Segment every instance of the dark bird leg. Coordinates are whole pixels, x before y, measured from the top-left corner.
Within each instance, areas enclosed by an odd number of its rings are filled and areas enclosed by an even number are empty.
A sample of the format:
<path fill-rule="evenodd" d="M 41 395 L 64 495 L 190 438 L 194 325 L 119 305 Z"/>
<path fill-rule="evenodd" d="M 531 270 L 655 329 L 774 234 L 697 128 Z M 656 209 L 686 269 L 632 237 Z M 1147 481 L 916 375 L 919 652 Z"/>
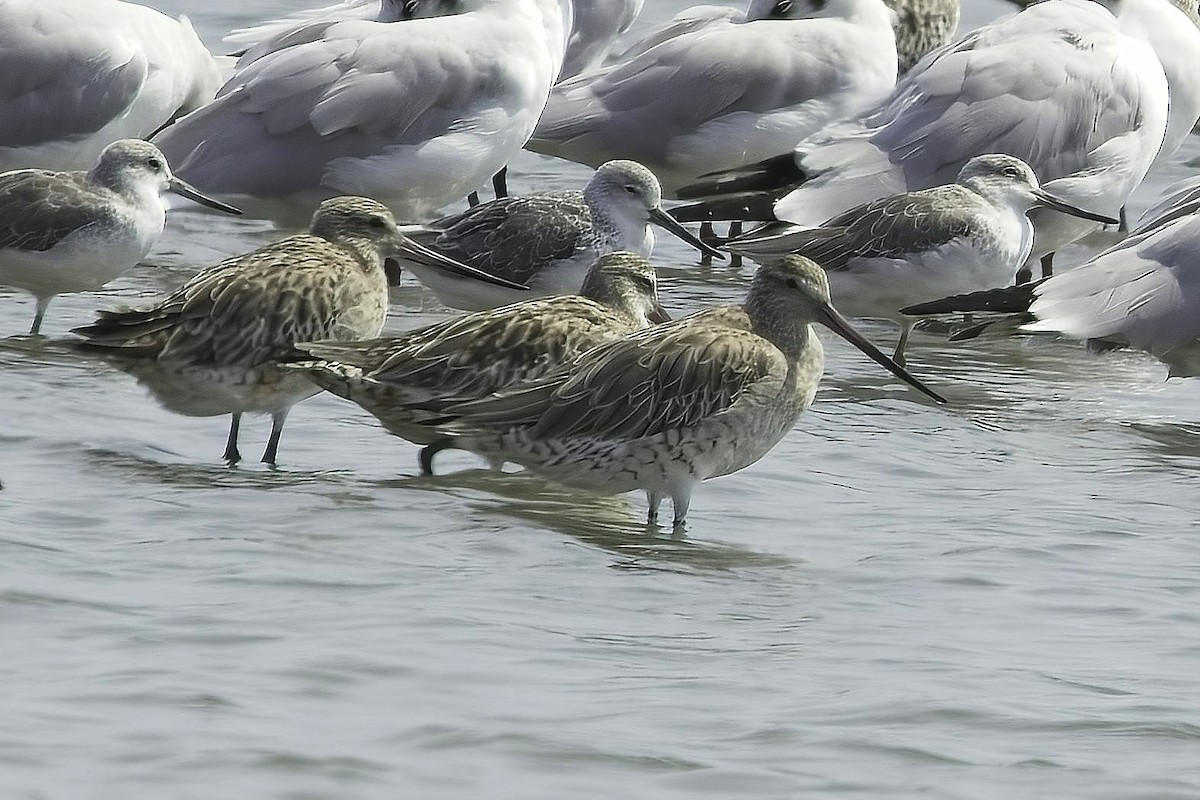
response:
<path fill-rule="evenodd" d="M 1123 233 L 1128 233 L 1129 229 L 1127 219 L 1127 215 L 1126 206 L 1123 205 L 1120 209 L 1119 214 L 1119 221 L 1118 232 Z"/>
<path fill-rule="evenodd" d="M 264 463 L 274 466 L 276 462 L 277 451 L 279 441 L 286 418 L 288 414 L 288 410 L 272 413 L 272 426 L 267 445 L 261 460 Z"/>
<path fill-rule="evenodd" d="M 222 458 L 231 465 L 238 463 L 241 459 L 237 444 L 239 430 L 241 417 L 241 412 L 234 412 L 231 416 L 231 422 L 225 450 Z"/>
<path fill-rule="evenodd" d="M 470 207 L 474 207 L 480 204 L 480 200 L 478 192 L 471 192 L 467 197 L 467 201 Z"/>
<path fill-rule="evenodd" d="M 647 491 L 648 506 L 647 515 L 647 526 L 652 527 L 657 527 L 660 506 L 663 498 L 661 493 Z"/>
<path fill-rule="evenodd" d="M 52 298 L 51 296 L 44 297 L 38 296 L 36 299 L 36 305 L 35 316 L 29 333 L 30 337 L 39 335 L 40 327 L 48 306 Z"/>
<path fill-rule="evenodd" d="M 724 242 L 716 235 L 712 221 L 703 221 L 700 226 L 698 238 L 703 242 L 714 247 L 720 246 Z M 702 253 L 700 260 L 700 264 L 704 266 L 710 266 L 713 260 L 711 255 L 707 253 Z"/>
<path fill-rule="evenodd" d="M 743 222 L 740 220 L 735 220 L 730 223 L 728 231 L 728 240 L 732 240 L 736 237 L 741 235 L 743 231 Z M 730 268 L 740 268 L 743 264 L 743 260 L 741 254 L 734 254 L 730 256 Z"/>
<path fill-rule="evenodd" d="M 433 476 L 433 460 L 436 455 L 444 450 L 453 449 L 454 445 L 453 439 L 449 437 L 440 437 L 421 449 L 419 453 L 419 464 L 421 469 L 422 475 L 429 476 Z"/>
<path fill-rule="evenodd" d="M 1041 257 L 1040 261 L 1043 279 L 1053 276 L 1053 265 L 1054 253 L 1048 253 Z"/>
<path fill-rule="evenodd" d="M 506 182 L 508 168 L 506 165 L 492 177 L 493 187 L 496 199 L 508 197 L 507 183 Z"/>

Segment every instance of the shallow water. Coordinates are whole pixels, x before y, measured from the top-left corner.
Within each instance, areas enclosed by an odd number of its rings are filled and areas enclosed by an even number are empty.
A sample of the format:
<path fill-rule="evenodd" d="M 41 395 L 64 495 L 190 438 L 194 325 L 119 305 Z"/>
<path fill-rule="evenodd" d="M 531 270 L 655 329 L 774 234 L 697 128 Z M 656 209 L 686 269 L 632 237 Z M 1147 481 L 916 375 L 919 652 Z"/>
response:
<path fill-rule="evenodd" d="M 598 498 L 557 488 L 527 475 L 485 473 L 470 456 L 447 454 L 444 477 L 416 477 L 415 447 L 386 435 L 356 406 L 322 395 L 295 408 L 283 437 L 280 469 L 220 463 L 227 420 L 180 418 L 158 408 L 126 374 L 68 353 L 58 342 L 97 308 L 172 288 L 202 266 L 270 238 L 269 225 L 177 213 L 153 257 L 102 292 L 58 298 L 48 311 L 45 341 L 0 339 L 0 592 L 5 700 L 0 720 L 0 796 L 7 798 L 751 798 L 1194 798 L 1200 795 L 1200 550 L 1195 483 L 1200 472 L 1200 382 L 1164 380 L 1166 369 L 1142 354 L 1088 355 L 1069 341 L 991 338 L 953 345 L 932 332 L 914 335 L 910 366 L 953 400 L 948 408 L 926 404 L 841 342 L 827 339 L 828 372 L 814 408 L 765 460 L 697 491 L 686 537 L 644 529 L 641 497 Z M 700 269 L 681 244 L 660 242 L 666 301 L 674 312 L 740 297 L 750 270 Z M 244 7 L 226 1 L 190 15 L 211 45 L 224 30 L 282 10 L 282 1 Z M 582 184 L 588 171 L 529 155 L 515 165 L 515 190 Z M 392 329 L 406 329 L 446 313 L 412 284 L 396 291 Z M 0 333 L 25 331 L 33 303 L 0 288 Z M 1154 176 L 1132 204 L 1135 216 L 1167 183 L 1194 170 L 1178 165 Z M 242 425 L 248 457 L 266 440 L 266 420 Z M 685 3 L 651 0 L 648 16 L 665 18 Z M 1003 7 L 979 2 L 966 10 L 971 25 Z M 876 340 L 891 343 L 887 325 L 863 325 Z M 1200 156 L 1195 136 L 1178 162 Z"/>

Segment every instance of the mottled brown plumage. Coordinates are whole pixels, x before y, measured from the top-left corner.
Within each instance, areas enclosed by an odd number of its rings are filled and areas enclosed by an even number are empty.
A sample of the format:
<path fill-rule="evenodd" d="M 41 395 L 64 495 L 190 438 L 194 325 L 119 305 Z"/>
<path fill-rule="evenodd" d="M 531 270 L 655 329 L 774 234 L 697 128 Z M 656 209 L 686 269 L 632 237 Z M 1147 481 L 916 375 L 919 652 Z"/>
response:
<path fill-rule="evenodd" d="M 420 420 L 428 416 L 415 407 L 434 398 L 480 398 L 524 380 L 535 378 L 568 361 L 589 348 L 619 338 L 666 317 L 658 303 L 654 269 L 647 260 L 633 253 L 617 252 L 600 256 L 590 271 L 579 294 L 532 300 L 437 323 L 397 337 L 358 342 L 318 342 L 302 344 L 297 348 L 322 360 L 295 364 L 324 389 L 354 401 L 376 416 L 390 432 L 424 445 L 438 436 Z"/>
<path fill-rule="evenodd" d="M 805 257 L 787 256 L 758 270 L 744 305 L 709 310 L 590 349 L 571 362 L 539 378 L 473 401 L 429 404 L 449 416 L 444 429 L 457 445 L 496 460 L 514 461 L 565 484 L 611 493 L 644 489 L 649 499 L 649 520 L 654 522 L 661 499 L 668 494 L 673 498 L 676 525 L 683 525 L 694 486 L 705 479 L 731 473 L 758 461 L 791 429 L 800 413 L 812 402 L 823 371 L 823 350 L 809 323 L 821 322 L 848 339 L 873 359 L 934 399 L 941 400 L 857 334 L 830 306 L 825 271 Z"/>
<path fill-rule="evenodd" d="M 319 390 L 300 374 L 279 368 L 276 362 L 301 342 L 319 339 L 352 340 L 377 337 L 384 323 L 388 306 L 387 281 L 381 261 L 402 252 L 415 255 L 414 246 L 399 233 L 389 210 L 368 198 L 344 197 L 325 201 L 316 212 L 309 233 L 292 236 L 231 259 L 201 273 L 159 303 L 136 309 L 100 313 L 97 323 L 74 330 L 89 347 L 123 358 L 124 364 L 165 406 L 179 413 L 200 416 L 233 414 L 225 459 L 238 462 L 237 430 L 242 412 L 272 413 L 274 425 L 263 462 L 274 463 L 281 428 L 291 406 Z"/>

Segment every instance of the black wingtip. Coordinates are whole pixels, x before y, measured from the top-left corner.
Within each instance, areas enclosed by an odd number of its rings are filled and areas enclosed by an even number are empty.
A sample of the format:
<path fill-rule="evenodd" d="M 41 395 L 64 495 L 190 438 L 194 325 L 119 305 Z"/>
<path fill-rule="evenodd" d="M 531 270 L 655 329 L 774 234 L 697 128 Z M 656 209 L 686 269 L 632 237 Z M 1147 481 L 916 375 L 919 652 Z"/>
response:
<path fill-rule="evenodd" d="M 798 167 L 793 153 L 789 152 L 755 163 L 702 175 L 700 179 L 679 189 L 676 194 L 681 199 L 685 200 L 723 196 L 742 193 L 766 193 L 779 195 L 804 182 L 809 176 Z"/>
<path fill-rule="evenodd" d="M 985 311 L 999 313 L 1020 313 L 1028 311 L 1035 297 L 1034 289 L 1043 281 L 1038 281 L 982 291 L 951 296 L 923 303 L 916 304 L 900 309 L 901 313 L 910 316 L 922 316 L 951 313 Z"/>
<path fill-rule="evenodd" d="M 775 220 L 774 205 L 778 198 L 774 195 L 751 193 L 741 193 L 725 197 L 717 197 L 670 209 L 668 213 L 680 222 L 746 221 L 767 222 Z"/>

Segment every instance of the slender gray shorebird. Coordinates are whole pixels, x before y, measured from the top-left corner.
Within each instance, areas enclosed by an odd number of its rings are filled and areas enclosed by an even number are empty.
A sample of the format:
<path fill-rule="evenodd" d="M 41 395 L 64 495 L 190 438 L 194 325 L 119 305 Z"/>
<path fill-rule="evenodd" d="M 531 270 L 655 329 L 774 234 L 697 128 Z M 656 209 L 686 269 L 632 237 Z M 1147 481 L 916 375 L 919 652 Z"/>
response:
<path fill-rule="evenodd" d="M 644 490 L 649 500 L 648 522 L 655 523 L 662 498 L 672 497 L 675 526 L 683 526 L 694 487 L 701 481 L 735 472 L 758 461 L 778 443 L 812 402 L 823 372 L 824 352 L 811 323 L 825 324 L 894 374 L 938 402 L 945 401 L 871 345 L 830 305 L 826 273 L 808 258 L 789 256 L 758 269 L 743 305 L 711 309 L 591 349 L 543 377 L 476 400 L 430 405 L 445 413 L 443 428 L 454 446 L 521 465 L 563 484 L 609 493 Z"/>
<path fill-rule="evenodd" d="M 658 302 L 656 274 L 649 261 L 634 253 L 614 252 L 598 257 L 578 294 L 531 300 L 440 322 L 399 336 L 358 342 L 320 342 L 299 344 L 297 349 L 320 359 L 293 364 L 324 389 L 355 402 L 374 415 L 389 432 L 419 444 L 428 444 L 440 436 L 420 419 L 430 417 L 418 409 L 421 404 L 437 398 L 475 399 L 545 374 L 588 349 L 668 319 Z"/>
<path fill-rule="evenodd" d="M 170 191 L 207 206 L 236 215 L 240 210 L 202 195 L 190 185 L 173 175 L 163 154 L 153 145 L 142 140 L 126 139 L 109 144 L 88 171 L 60 172 L 31 169 L 16 170 L 0 174 L 0 285 L 14 286 L 29 292 L 36 298 L 36 309 L 30 335 L 38 334 L 47 307 L 56 294 L 98 289 L 144 258 L 160 237 L 165 224 L 164 192 Z"/>
<path fill-rule="evenodd" d="M 233 415 L 224 456 L 229 463 L 239 462 L 238 431 L 243 412 L 272 414 L 272 430 L 262 461 L 274 465 L 281 432 L 290 407 L 320 390 L 300 373 L 280 369 L 276 363 L 299 342 L 324 339 L 353 340 L 378 336 L 384 323 L 388 305 L 388 281 L 382 261 L 391 257 L 423 258 L 451 270 L 470 273 L 471 269 L 422 248 L 401 235 L 389 210 L 372 199 L 343 196 L 323 202 L 313 217 L 309 233 L 291 236 L 203 271 L 163 300 L 145 307 L 100 312 L 94 324 L 74 329 L 85 348 L 116 357 L 117 365 L 134 375 L 167 409 L 189 416 Z"/>
<path fill-rule="evenodd" d="M 1173 199 L 1178 203 L 1178 215 L 1160 214 L 1149 219 L 1150 224 L 1081 265 L 1036 283 L 949 297 L 903 309 L 913 316 L 957 312 L 999 312 L 1010 316 L 990 319 L 954 333 L 952 339 L 972 338 L 993 325 L 1002 330 L 1018 327 L 1029 332 L 1057 333 L 1087 342 L 1090 350 L 1106 350 L 1123 346 L 1148 352 L 1168 365 L 1170 378 L 1200 376 L 1200 213 L 1185 184 Z"/>
<path fill-rule="evenodd" d="M 530 287 L 534 297 L 577 293 L 590 266 L 601 253 L 622 250 L 649 257 L 655 244 L 651 223 L 659 225 L 707 255 L 725 256 L 701 241 L 662 210 L 660 184 L 652 172 L 636 162 L 617 160 L 601 165 L 583 191 L 558 192 L 521 197 L 498 198 L 425 225 L 402 228 L 409 237 L 431 249 L 484 271 Z M 482 310 L 526 299 L 530 296 L 432 271 L 419 264 L 408 264 L 411 271 L 448 306 L 465 310 Z"/>
<path fill-rule="evenodd" d="M 814 228 L 777 224 L 726 243 L 727 250 L 756 259 L 775 259 L 788 252 L 808 256 L 828 271 L 832 290 L 849 316 L 891 319 L 902 327 L 893 358 L 902 363 L 913 320 L 899 311 L 907 305 L 951 294 L 979 290 L 1012 281 L 1033 247 L 1034 231 L 1027 212 L 1038 206 L 1090 220 L 1116 225 L 1117 220 L 1076 207 L 1042 190 L 1032 169 L 1023 160 L 1007 155 L 993 154 L 974 157 L 961 169 L 956 183 L 884 198 L 851 209 Z"/>

